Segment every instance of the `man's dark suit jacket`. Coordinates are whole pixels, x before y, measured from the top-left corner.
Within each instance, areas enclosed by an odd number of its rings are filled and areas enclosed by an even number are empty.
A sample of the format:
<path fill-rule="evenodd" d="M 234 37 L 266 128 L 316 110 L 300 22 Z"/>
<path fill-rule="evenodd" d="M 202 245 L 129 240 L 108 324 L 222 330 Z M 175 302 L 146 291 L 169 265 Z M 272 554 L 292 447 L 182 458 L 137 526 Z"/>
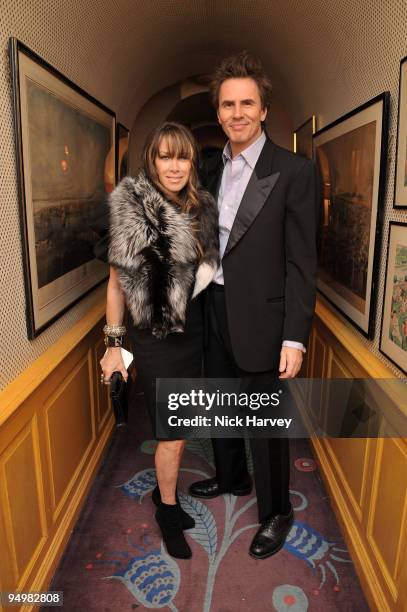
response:
<path fill-rule="evenodd" d="M 291 340 L 307 344 L 315 305 L 317 257 L 316 250 L 316 232 L 319 189 L 316 168 L 313 162 L 280 147 L 267 139 L 244 194 L 231 231 L 222 262 L 224 275 L 226 308 L 233 353 L 238 366 L 249 372 L 259 372 L 278 368 L 282 341 Z M 215 172 L 204 179 L 205 185 L 217 199 L 224 164 L 221 160 Z"/>

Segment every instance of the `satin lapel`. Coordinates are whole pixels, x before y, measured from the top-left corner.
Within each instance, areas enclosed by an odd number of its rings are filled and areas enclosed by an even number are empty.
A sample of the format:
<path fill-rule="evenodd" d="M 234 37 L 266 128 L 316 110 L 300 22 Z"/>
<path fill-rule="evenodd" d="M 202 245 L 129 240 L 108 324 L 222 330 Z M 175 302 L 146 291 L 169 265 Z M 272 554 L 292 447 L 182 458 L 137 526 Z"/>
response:
<path fill-rule="evenodd" d="M 224 258 L 241 238 L 251 225 L 259 213 L 275 185 L 281 173 L 279 172 L 270 173 L 271 169 L 271 159 L 272 145 L 271 141 L 267 141 L 249 181 L 241 202 L 231 230 L 224 254 Z"/>

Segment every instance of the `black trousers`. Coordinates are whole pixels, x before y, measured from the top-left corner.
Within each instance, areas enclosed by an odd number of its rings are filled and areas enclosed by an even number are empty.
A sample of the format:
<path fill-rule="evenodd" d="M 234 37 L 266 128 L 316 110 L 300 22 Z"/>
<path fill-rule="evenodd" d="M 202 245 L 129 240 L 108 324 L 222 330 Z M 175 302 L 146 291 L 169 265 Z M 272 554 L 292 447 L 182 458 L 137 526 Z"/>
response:
<path fill-rule="evenodd" d="M 270 439 L 250 439 L 250 443 L 254 467 L 254 476 L 256 488 L 259 520 L 261 522 L 273 514 L 288 513 L 290 508 L 289 495 L 289 439 L 276 438 Z M 204 358 L 205 368 L 205 376 L 209 378 L 231 378 L 236 377 L 248 379 L 254 389 L 257 382 L 261 384 L 264 376 L 278 377 L 278 371 L 253 373 L 242 370 L 235 362 L 229 333 L 223 286 L 212 283 L 206 293 L 205 315 L 207 328 Z M 235 438 L 212 440 L 214 450 L 217 480 L 222 491 L 228 492 L 235 486 L 242 485 L 250 480 L 247 468 L 244 439 Z"/>

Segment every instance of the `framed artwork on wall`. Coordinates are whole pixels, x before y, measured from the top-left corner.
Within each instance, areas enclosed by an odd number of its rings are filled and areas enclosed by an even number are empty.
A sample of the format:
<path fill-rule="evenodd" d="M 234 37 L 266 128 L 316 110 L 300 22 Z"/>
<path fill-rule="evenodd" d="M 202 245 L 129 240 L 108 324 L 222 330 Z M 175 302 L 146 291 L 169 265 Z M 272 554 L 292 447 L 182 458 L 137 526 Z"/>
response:
<path fill-rule="evenodd" d="M 108 194 L 115 186 L 115 114 L 66 78 L 15 38 L 9 40 L 9 52 L 12 76 L 14 121 L 16 137 L 16 154 L 19 190 L 28 336 L 34 338 L 71 306 L 107 277 L 108 267 L 93 256 L 93 247 L 97 236 L 89 225 L 104 205 Z"/>
<path fill-rule="evenodd" d="M 380 342 L 380 351 L 407 375 L 407 223 L 390 222 L 389 229 L 387 259 Z"/>
<path fill-rule="evenodd" d="M 400 63 L 399 97 L 397 143 L 396 156 L 395 186 L 394 197 L 394 208 L 407 208 L 407 56 Z"/>
<path fill-rule="evenodd" d="M 293 148 L 294 152 L 299 154 L 309 159 L 313 159 L 313 136 L 316 131 L 316 116 L 314 115 L 302 124 L 294 131 L 293 138 Z"/>
<path fill-rule="evenodd" d="M 120 123 L 117 123 L 116 134 L 116 172 L 117 180 L 119 181 L 127 175 L 129 170 L 129 130 L 125 126 Z"/>
<path fill-rule="evenodd" d="M 319 242 L 318 289 L 335 307 L 367 337 L 373 338 L 381 231 L 384 199 L 388 127 L 389 93 L 385 92 L 318 131 L 314 136 L 314 154 L 321 174 L 322 202 Z"/>

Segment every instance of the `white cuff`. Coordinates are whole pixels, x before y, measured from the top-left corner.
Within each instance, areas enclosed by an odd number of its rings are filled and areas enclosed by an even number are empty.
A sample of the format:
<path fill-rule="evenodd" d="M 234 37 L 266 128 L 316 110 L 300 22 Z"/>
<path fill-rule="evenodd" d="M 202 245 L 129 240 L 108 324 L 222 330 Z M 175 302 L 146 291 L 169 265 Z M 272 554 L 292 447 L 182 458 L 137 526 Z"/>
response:
<path fill-rule="evenodd" d="M 300 350 L 304 353 L 306 353 L 306 349 L 302 343 L 294 341 L 286 340 L 284 340 L 282 346 L 288 347 L 291 348 L 295 348 Z"/>

